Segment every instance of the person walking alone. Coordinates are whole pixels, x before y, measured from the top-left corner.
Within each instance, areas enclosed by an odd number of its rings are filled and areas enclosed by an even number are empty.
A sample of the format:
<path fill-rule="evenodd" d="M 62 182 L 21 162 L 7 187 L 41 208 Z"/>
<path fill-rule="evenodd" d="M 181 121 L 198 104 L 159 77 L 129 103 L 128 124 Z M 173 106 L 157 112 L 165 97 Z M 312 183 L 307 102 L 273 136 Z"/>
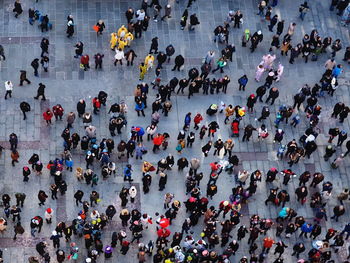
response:
<path fill-rule="evenodd" d="M 12 97 L 13 85 L 11 81 L 6 81 L 5 84 L 5 91 L 6 89 L 5 98 L 4 96 L 5 100 L 7 100 L 7 98 L 8 94 L 10 98 Z"/>

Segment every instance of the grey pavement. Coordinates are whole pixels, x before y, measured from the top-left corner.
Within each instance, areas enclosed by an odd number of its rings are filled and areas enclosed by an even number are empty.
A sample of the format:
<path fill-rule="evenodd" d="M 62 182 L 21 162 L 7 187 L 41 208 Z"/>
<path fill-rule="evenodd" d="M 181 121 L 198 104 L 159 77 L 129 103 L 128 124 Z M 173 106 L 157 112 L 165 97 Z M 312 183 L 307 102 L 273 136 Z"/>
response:
<path fill-rule="evenodd" d="M 73 194 L 79 188 L 89 195 L 91 188 L 77 181 L 73 173 L 65 172 L 64 177 L 68 184 L 68 192 L 57 201 L 49 200 L 44 209 L 37 206 L 37 195 L 39 188 L 49 192 L 49 184 L 53 182 L 46 168 L 41 176 L 31 175 L 29 183 L 23 184 L 21 170 L 34 151 L 38 153 L 44 164 L 58 156 L 63 150 L 63 141 L 60 136 L 66 122 L 55 122 L 48 128 L 41 116 L 46 107 L 60 103 L 66 112 L 75 111 L 77 101 L 81 98 L 86 99 L 88 112 L 92 110 L 91 99 L 102 89 L 109 94 L 107 105 L 98 116 L 93 115 L 93 123 L 97 128 L 97 138 L 109 138 L 108 124 L 109 116 L 107 112 L 110 104 L 125 100 L 129 108 L 127 115 L 128 125 L 120 136 L 113 137 L 116 144 L 122 139 L 128 139 L 131 126 L 136 124 L 145 127 L 150 123 L 151 110 L 146 108 L 146 118 L 138 117 L 134 109 L 133 90 L 139 82 L 137 65 L 144 60 L 150 45 L 150 40 L 155 36 L 159 36 L 159 50 L 164 50 L 169 43 L 174 45 L 177 54 L 181 54 L 186 58 L 185 69 L 180 72 L 172 72 L 173 60 L 161 72 L 162 83 L 166 83 L 174 76 L 179 78 L 186 77 L 189 69 L 193 67 L 199 68 L 202 60 L 208 50 L 215 50 L 218 55 L 223 47 L 212 42 L 214 28 L 223 22 L 229 10 L 241 10 L 244 16 L 244 25 L 239 29 L 230 28 L 229 42 L 235 44 L 236 48 L 232 62 L 224 69 L 231 79 L 227 95 L 222 94 L 205 96 L 196 94 L 189 101 L 186 95 L 172 96 L 173 108 L 168 117 L 162 117 L 157 131 L 170 133 L 171 138 L 168 150 L 146 155 L 144 159 L 154 164 L 171 152 L 178 159 L 175 138 L 182 127 L 185 114 L 200 112 L 205 118 L 205 124 L 217 118 L 221 128 L 216 136 L 226 140 L 230 133 L 229 125 L 223 126 L 224 114 L 213 117 L 206 116 L 205 111 L 210 104 L 223 102 L 234 105 L 245 105 L 246 99 L 259 85 L 254 81 L 255 69 L 269 48 L 272 35 L 267 29 L 267 21 L 261 21 L 256 14 L 258 1 L 220 0 L 197 0 L 189 10 L 189 14 L 196 13 L 201 23 L 194 31 L 180 30 L 179 21 L 186 5 L 185 0 L 169 1 L 172 6 L 172 17 L 165 22 L 151 22 L 148 31 L 143 33 L 142 38 L 133 40 L 132 47 L 138 56 L 133 67 L 120 66 L 114 67 L 113 60 L 114 52 L 109 49 L 109 35 L 126 22 L 124 14 L 129 5 L 136 10 L 140 7 L 140 1 L 52 0 L 23 0 L 24 12 L 17 20 L 11 13 L 13 0 L 0 0 L 0 44 L 4 45 L 7 61 L 1 61 L 0 78 L 2 82 L 10 79 L 15 85 L 12 99 L 5 100 L 1 97 L 0 110 L 0 144 L 6 147 L 0 159 L 0 194 L 10 193 L 13 201 L 15 192 L 24 192 L 28 195 L 22 215 L 25 232 L 15 243 L 12 239 L 14 226 L 10 219 L 6 232 L 0 235 L 0 247 L 4 252 L 4 262 L 26 262 L 29 256 L 36 255 L 35 244 L 42 239 L 46 241 L 58 220 L 71 221 L 81 208 L 75 206 Z M 333 98 L 327 96 L 319 99 L 322 109 L 319 127 L 321 132 L 317 139 L 318 149 L 310 159 L 304 159 L 292 169 L 298 175 L 306 170 L 322 172 L 334 185 L 332 197 L 327 206 L 327 215 L 331 216 L 333 207 L 337 204 L 336 196 L 344 188 L 349 186 L 350 165 L 347 159 L 337 170 L 331 169 L 330 164 L 322 159 L 327 140 L 328 128 L 337 126 L 350 132 L 348 119 L 342 124 L 330 118 L 334 103 L 342 101 L 349 106 L 348 65 L 344 65 L 344 73 L 341 78 L 341 84 Z M 298 7 L 301 1 L 282 1 L 272 10 L 285 20 L 285 32 L 290 22 L 296 22 L 297 26 L 292 43 L 299 44 L 303 35 L 316 28 L 322 37 L 341 38 L 344 48 L 337 54 L 336 61 L 341 62 L 345 47 L 349 45 L 349 33 L 347 28 L 340 26 L 339 17 L 329 11 L 327 0 L 308 1 L 311 7 L 303 22 L 298 18 Z M 281 104 L 292 104 L 292 96 L 306 83 L 312 85 L 320 79 L 324 71 L 323 65 L 327 58 L 325 54 L 316 62 L 305 63 L 299 58 L 294 65 L 289 65 L 288 58 L 277 55 L 277 62 L 281 62 L 285 67 L 281 81 L 275 85 L 280 89 L 280 96 L 271 110 L 272 114 L 266 123 L 270 134 L 274 134 L 274 121 L 276 111 Z M 141 161 L 133 159 L 119 161 L 114 154 L 112 158 L 117 164 L 117 175 L 99 183 L 95 188 L 101 195 L 102 202 L 96 207 L 102 212 L 110 204 L 115 204 L 118 213 L 103 234 L 104 246 L 110 242 L 111 232 L 121 230 L 121 223 L 118 217 L 120 210 L 119 190 L 125 185 L 121 173 L 127 161 L 134 166 L 134 185 L 142 188 L 141 175 Z M 253 140 L 247 143 L 234 138 L 234 152 L 241 160 L 240 167 L 252 172 L 258 168 L 264 172 L 273 166 L 280 170 L 287 168 L 287 161 L 277 161 L 276 154 L 277 146 L 273 143 L 271 135 L 265 142 L 259 142 L 255 135 Z M 187 171 L 179 172 L 176 168 L 168 173 L 168 182 L 165 190 L 159 193 L 157 175 L 153 174 L 153 181 L 150 193 L 146 195 L 139 191 L 135 205 L 128 204 L 129 211 L 135 207 L 155 218 L 155 212 L 163 213 L 163 197 L 166 192 L 172 192 L 179 201 L 185 201 L 184 183 Z M 267 196 L 270 187 L 263 182 L 259 183 L 257 192 L 243 208 L 242 223 L 249 224 L 249 217 L 254 214 L 275 219 L 280 209 L 274 206 L 265 207 L 263 203 Z M 84 72 L 79 67 L 79 61 L 74 58 L 74 45 L 78 40 L 84 43 L 84 53 L 89 54 L 93 66 L 93 55 L 98 52 L 105 54 L 102 71 L 91 70 Z M 196 138 L 193 148 L 185 149 L 181 155 L 189 159 L 195 156 L 202 160 L 201 169 L 205 176 L 200 184 L 204 195 L 209 173 L 209 163 L 217 159 L 212 156 L 203 158 L 200 148 L 209 140 Z M 50 40 L 50 66 L 48 74 L 40 70 L 38 79 L 33 76 L 30 62 L 40 55 L 40 43 L 42 36 Z M 51 226 L 44 223 L 43 232 L 34 239 L 30 237 L 29 219 L 37 215 L 43 216 L 46 207 L 53 208 L 56 215 Z M 32 27 L 27 20 L 27 9 L 31 6 L 48 15 L 53 25 L 53 30 L 42 34 L 36 24 Z M 241 47 L 241 37 L 245 28 L 264 31 L 264 40 L 252 55 L 248 48 Z M 209 204 L 217 206 L 221 200 L 227 200 L 235 183 L 232 175 L 222 173 L 218 182 L 219 192 Z M 286 188 L 292 197 L 289 206 L 312 222 L 313 212 L 308 203 L 303 206 L 297 203 L 293 193 L 299 182 L 295 178 Z M 7 136 L 13 132 L 19 135 L 20 163 L 12 168 Z M 295 129 L 282 123 L 280 127 L 285 130 L 284 143 L 301 136 L 306 127 L 307 120 L 302 112 L 302 123 Z M 137 247 L 135 243 L 126 257 L 115 251 L 111 262 L 136 262 Z M 65 37 L 65 21 L 68 14 L 75 16 L 76 32 L 71 40 Z M 284 263 L 297 262 L 290 256 L 294 242 L 299 241 L 298 232 L 289 239 L 282 238 L 288 247 L 284 256 Z M 350 205 L 346 202 L 346 215 L 337 223 L 330 219 L 323 224 L 323 236 L 327 227 L 341 229 L 347 221 Z M 264 104 L 258 103 L 253 114 L 247 114 L 241 123 L 241 128 L 250 123 L 259 126 L 255 119 L 259 115 Z M 43 103 L 33 100 L 39 81 L 47 86 L 47 101 Z M 170 228 L 172 232 L 180 230 L 183 221 L 187 216 L 183 205 L 176 219 Z M 19 110 L 19 103 L 25 99 L 33 108 L 24 122 Z M 84 153 L 79 150 L 73 150 L 74 167 L 85 166 Z M 97 37 L 92 27 L 101 18 L 107 23 L 103 36 Z M 26 69 L 32 84 L 18 87 L 20 69 Z M 231 262 L 238 262 L 241 257 L 249 255 L 245 239 Z M 249 80 L 245 93 L 238 91 L 237 79 L 246 73 Z M 87 254 L 82 240 L 76 236 L 72 238 L 80 246 L 79 262 L 83 262 Z M 143 243 L 156 238 L 154 225 L 144 232 Z M 335 257 L 335 262 L 342 262 L 347 255 L 347 244 Z M 73 132 L 84 133 L 81 119 L 74 123 Z M 194 228 L 194 238 L 198 239 L 203 226 L 202 222 Z M 146 75 L 145 81 L 150 84 L 154 77 L 154 69 Z M 148 96 L 149 106 L 153 101 L 157 91 L 151 90 Z M 55 258 L 53 245 L 49 240 L 51 259 Z M 266 262 L 273 262 L 276 258 L 271 251 Z M 304 240 L 308 252 L 311 247 L 311 240 Z M 283 189 L 282 181 L 278 180 L 273 185 Z M 209 78 L 219 78 L 221 73 L 209 74 Z M 344 146 L 337 149 L 336 156 L 345 151 Z M 61 241 L 62 247 L 68 252 L 68 245 Z M 275 238 L 275 229 L 267 234 Z M 151 150 L 151 142 L 145 142 L 146 147 Z M 95 170 L 99 175 L 100 169 L 96 162 Z M 105 262 L 102 254 L 97 262 Z M 261 236 L 258 242 L 260 252 L 262 241 Z M 2 86 L 1 95 L 6 92 Z M 167 3 L 161 0 L 162 7 Z"/>

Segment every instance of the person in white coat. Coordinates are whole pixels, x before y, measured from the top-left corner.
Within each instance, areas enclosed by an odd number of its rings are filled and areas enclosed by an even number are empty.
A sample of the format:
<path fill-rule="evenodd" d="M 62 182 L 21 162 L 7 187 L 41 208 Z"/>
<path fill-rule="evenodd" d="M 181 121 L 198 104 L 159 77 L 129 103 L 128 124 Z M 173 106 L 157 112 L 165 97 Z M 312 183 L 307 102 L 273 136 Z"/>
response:
<path fill-rule="evenodd" d="M 11 81 L 6 81 L 5 84 L 5 88 L 6 92 L 5 95 L 5 99 L 6 101 L 8 94 L 10 97 L 11 98 L 12 97 L 13 85 Z"/>
<path fill-rule="evenodd" d="M 129 194 L 131 203 L 134 203 L 136 195 L 137 195 L 137 190 L 135 186 L 131 186 L 129 190 Z"/>
<path fill-rule="evenodd" d="M 280 81 L 280 79 L 284 71 L 284 66 L 280 63 L 279 63 L 277 71 L 277 77 L 276 82 Z"/>
<path fill-rule="evenodd" d="M 116 66 L 119 61 L 121 66 L 122 65 L 122 61 L 124 57 L 124 52 L 123 50 L 119 48 L 120 49 L 116 49 L 116 53 L 114 59 L 115 57 L 114 65 Z"/>

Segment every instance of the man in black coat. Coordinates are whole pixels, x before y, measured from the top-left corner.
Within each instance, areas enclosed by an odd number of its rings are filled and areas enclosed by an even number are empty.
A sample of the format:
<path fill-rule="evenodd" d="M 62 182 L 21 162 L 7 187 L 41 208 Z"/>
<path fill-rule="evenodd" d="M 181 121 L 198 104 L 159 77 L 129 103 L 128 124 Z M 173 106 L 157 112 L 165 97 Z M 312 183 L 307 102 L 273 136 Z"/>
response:
<path fill-rule="evenodd" d="M 179 56 L 176 56 L 175 60 L 175 64 L 172 70 L 173 71 L 175 71 L 177 69 L 179 72 L 181 67 L 184 63 L 184 59 L 182 55 L 177 55 Z"/>

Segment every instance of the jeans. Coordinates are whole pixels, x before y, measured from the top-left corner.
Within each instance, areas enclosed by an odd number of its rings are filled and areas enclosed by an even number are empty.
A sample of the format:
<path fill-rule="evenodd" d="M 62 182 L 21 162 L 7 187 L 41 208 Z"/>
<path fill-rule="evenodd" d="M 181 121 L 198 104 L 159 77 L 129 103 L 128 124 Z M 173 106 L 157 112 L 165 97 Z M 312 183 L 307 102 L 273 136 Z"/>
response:
<path fill-rule="evenodd" d="M 31 228 L 31 234 L 34 238 L 35 236 L 36 228 Z"/>

